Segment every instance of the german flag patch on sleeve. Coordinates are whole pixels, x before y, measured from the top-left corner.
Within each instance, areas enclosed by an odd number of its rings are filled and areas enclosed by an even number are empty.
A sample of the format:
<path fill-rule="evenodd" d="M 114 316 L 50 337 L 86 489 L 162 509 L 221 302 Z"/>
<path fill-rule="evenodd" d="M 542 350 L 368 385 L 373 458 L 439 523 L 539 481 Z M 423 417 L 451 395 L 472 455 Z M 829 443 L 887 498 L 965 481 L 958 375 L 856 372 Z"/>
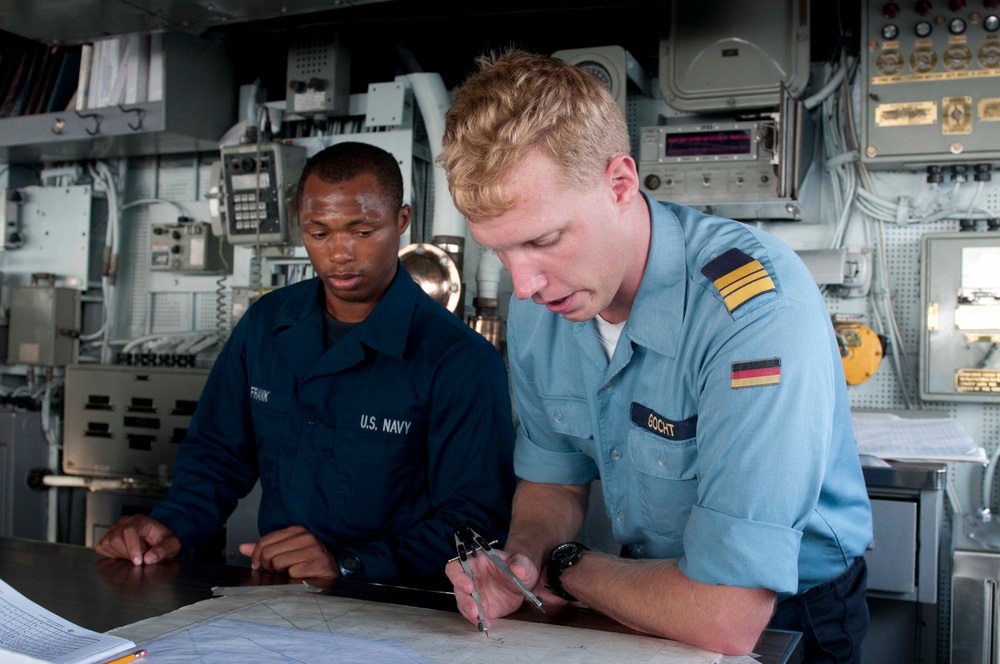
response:
<path fill-rule="evenodd" d="M 780 384 L 781 373 L 781 361 L 779 357 L 760 360 L 732 363 L 731 382 L 731 389 L 737 389 Z"/>
<path fill-rule="evenodd" d="M 715 285 L 722 297 L 728 310 L 731 314 L 740 307 L 755 298 L 766 293 L 776 291 L 775 286 L 769 274 L 760 262 L 738 249 L 734 248 L 729 250 L 707 263 L 700 271 Z"/>

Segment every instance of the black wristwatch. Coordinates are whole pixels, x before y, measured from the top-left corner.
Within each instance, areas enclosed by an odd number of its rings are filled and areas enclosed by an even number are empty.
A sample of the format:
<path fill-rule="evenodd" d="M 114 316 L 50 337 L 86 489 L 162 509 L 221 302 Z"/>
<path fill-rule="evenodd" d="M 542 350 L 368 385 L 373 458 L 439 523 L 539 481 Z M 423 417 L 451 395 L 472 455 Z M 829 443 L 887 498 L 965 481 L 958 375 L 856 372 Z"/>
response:
<path fill-rule="evenodd" d="M 566 542 L 553 548 L 549 555 L 547 570 L 548 589 L 558 596 L 568 601 L 577 601 L 577 599 L 563 588 L 561 581 L 561 575 L 566 569 L 575 565 L 579 562 L 584 552 L 591 551 L 587 546 L 577 542 Z"/>
<path fill-rule="evenodd" d="M 338 564 L 338 568 L 342 578 L 352 578 L 357 576 L 361 569 L 361 561 L 354 553 L 344 553 L 339 556 L 337 560 Z"/>

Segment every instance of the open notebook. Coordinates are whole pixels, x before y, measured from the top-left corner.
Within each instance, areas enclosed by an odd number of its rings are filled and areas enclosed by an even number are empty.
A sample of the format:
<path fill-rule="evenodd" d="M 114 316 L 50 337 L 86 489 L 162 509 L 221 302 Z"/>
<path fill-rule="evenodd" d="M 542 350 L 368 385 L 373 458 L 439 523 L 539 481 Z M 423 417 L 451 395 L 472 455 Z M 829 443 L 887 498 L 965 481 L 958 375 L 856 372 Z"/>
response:
<path fill-rule="evenodd" d="M 0 662 L 42 662 L 56 664 L 102 664 L 137 651 L 136 645 L 127 639 L 91 631 L 74 624 L 54 614 L 31 601 L 0 579 Z"/>

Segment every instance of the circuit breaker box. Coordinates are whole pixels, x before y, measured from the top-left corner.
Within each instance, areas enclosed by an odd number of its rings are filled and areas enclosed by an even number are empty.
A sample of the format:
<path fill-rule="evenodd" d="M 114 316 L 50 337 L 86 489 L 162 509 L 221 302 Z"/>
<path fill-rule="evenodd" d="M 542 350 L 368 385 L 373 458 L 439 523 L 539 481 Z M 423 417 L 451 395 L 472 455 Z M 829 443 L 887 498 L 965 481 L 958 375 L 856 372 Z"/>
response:
<path fill-rule="evenodd" d="M 203 222 L 182 222 L 174 224 L 153 224 L 150 228 L 150 270 L 195 273 L 231 273 L 233 265 L 233 247 L 211 232 L 210 224 Z"/>
<path fill-rule="evenodd" d="M 77 360 L 80 324 L 80 292 L 76 289 L 51 286 L 19 286 L 10 289 L 10 321 L 8 343 L 8 363 L 51 367 L 68 365 Z"/>
<path fill-rule="evenodd" d="M 920 397 L 930 401 L 961 401 L 1000 402 L 1000 232 L 931 233 L 923 236 L 921 251 L 921 303 L 925 318 L 920 332 Z"/>
<path fill-rule="evenodd" d="M 63 467 L 65 474 L 105 477 L 133 477 L 165 480 L 170 477 L 178 445 L 184 439 L 208 374 L 208 370 L 107 365 L 72 365 L 66 368 Z"/>

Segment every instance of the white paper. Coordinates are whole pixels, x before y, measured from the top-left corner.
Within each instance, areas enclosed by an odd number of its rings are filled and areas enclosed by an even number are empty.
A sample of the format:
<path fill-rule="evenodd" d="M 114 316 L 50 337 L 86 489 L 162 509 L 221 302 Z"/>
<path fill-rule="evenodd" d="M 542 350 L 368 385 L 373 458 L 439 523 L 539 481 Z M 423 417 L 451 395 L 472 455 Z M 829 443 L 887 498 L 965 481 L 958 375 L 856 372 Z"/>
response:
<path fill-rule="evenodd" d="M 25 662 L 40 661 L 55 664 L 93 664 L 105 662 L 138 649 L 133 642 L 120 637 L 91 631 L 74 624 L 48 611 L 22 595 L 0 579 L 0 660 Z M 15 659 L 11 653 L 15 653 L 21 658 Z"/>
<path fill-rule="evenodd" d="M 917 460 L 940 461 L 966 461 L 986 464 L 987 460 L 985 452 L 956 420 L 949 418 L 908 418 L 889 413 L 868 413 L 854 411 L 852 418 L 859 454 L 865 454 L 884 459 L 912 461 Z"/>

